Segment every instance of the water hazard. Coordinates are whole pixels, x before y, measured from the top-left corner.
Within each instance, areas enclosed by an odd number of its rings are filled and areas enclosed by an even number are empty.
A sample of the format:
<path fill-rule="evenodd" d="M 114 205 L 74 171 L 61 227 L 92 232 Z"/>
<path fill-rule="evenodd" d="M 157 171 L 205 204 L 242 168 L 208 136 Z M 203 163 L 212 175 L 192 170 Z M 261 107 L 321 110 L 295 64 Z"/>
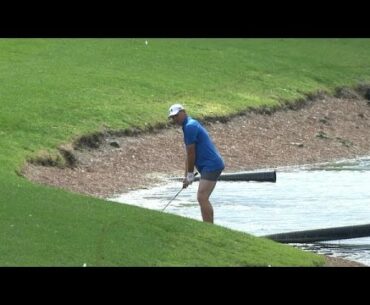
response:
<path fill-rule="evenodd" d="M 215 215 L 214 222 L 219 225 L 258 236 L 284 232 L 366 224 L 370 223 L 370 157 L 360 159 L 296 168 L 277 168 L 277 183 L 245 182 L 235 182 L 219 181 L 211 197 Z M 328 255 L 336 256 L 353 260 L 370 266 L 370 237 L 308 244 L 294 244 L 302 249 Z M 172 181 L 167 184 L 147 189 L 130 192 L 110 199 L 116 201 L 135 205 L 156 210 L 162 210 L 168 202 L 181 188 L 181 183 Z M 182 191 L 174 201 L 167 207 L 165 212 L 192 218 L 201 221 L 200 211 L 196 198 L 196 194 L 198 183 L 194 182 L 190 187 Z"/>

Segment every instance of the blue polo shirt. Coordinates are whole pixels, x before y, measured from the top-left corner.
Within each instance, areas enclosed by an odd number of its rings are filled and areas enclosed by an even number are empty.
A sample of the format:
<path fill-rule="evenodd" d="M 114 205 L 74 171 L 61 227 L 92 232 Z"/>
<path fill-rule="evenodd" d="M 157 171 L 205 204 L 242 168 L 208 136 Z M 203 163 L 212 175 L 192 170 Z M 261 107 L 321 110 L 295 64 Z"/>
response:
<path fill-rule="evenodd" d="M 182 125 L 184 135 L 184 139 L 185 145 L 195 144 L 196 157 L 195 158 L 195 165 L 200 173 L 205 172 L 210 172 L 224 169 L 224 162 L 219 152 L 215 146 L 206 130 L 197 120 L 193 119 L 189 116 L 187 116 Z"/>

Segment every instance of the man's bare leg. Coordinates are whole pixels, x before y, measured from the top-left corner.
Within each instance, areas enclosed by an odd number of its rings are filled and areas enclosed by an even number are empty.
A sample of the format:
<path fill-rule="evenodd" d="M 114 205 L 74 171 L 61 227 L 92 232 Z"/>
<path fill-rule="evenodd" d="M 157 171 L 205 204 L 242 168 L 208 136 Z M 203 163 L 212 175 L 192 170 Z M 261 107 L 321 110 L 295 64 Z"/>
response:
<path fill-rule="evenodd" d="M 199 186 L 197 195 L 197 199 L 199 203 L 203 220 L 205 222 L 213 223 L 214 217 L 213 207 L 212 206 L 209 200 L 210 196 L 214 189 L 217 182 L 218 181 L 213 181 L 201 179 L 199 183 Z"/>

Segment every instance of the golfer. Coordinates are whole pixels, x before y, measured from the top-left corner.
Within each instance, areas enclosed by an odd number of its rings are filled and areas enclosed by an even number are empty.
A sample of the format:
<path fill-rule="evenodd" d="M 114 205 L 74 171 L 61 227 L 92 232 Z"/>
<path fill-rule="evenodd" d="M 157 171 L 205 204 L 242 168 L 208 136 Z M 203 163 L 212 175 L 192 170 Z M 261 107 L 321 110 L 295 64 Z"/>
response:
<path fill-rule="evenodd" d="M 183 181 L 183 188 L 187 188 L 194 180 L 194 166 L 196 167 L 201 176 L 197 195 L 197 199 L 199 203 L 203 220 L 205 222 L 213 223 L 214 215 L 212 206 L 209 200 L 210 196 L 214 189 L 218 179 L 225 166 L 222 158 L 205 128 L 196 120 L 190 117 L 186 112 L 184 108 L 181 104 L 175 104 L 170 107 L 168 117 L 172 119 L 175 124 L 182 126 L 184 136 L 184 140 L 186 148 L 185 169 L 185 177 Z"/>

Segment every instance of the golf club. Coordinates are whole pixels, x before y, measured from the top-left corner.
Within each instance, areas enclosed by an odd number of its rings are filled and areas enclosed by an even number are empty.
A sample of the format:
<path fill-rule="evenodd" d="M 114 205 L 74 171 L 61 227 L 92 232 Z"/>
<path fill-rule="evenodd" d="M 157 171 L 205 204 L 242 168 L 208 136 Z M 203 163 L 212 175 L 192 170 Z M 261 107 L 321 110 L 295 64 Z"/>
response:
<path fill-rule="evenodd" d="M 180 193 L 184 188 L 183 186 L 178 192 L 167 204 L 162 210 L 162 213 L 169 205 Z M 198 175 L 198 173 L 197 171 L 194 175 L 194 177 Z"/>

